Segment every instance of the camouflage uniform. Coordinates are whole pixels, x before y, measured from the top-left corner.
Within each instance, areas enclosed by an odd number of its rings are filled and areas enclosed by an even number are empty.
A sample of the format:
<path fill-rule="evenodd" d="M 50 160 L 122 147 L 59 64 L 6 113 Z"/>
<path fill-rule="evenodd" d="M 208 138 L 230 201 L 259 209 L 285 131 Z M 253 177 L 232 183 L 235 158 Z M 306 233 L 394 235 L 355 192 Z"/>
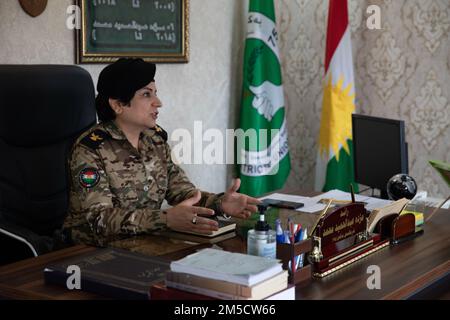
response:
<path fill-rule="evenodd" d="M 75 144 L 69 162 L 71 177 L 71 186 L 69 212 L 64 223 L 64 232 L 69 234 L 72 242 L 104 246 L 111 240 L 141 233 L 146 233 L 166 227 L 161 215 L 161 205 L 164 199 L 173 206 L 192 196 L 197 189 L 188 179 L 182 169 L 172 162 L 166 132 L 160 128 L 149 129 L 141 134 L 139 142 L 139 151 L 133 147 L 113 121 L 96 125 L 81 136 Z M 197 205 L 215 208 L 220 196 L 202 191 L 202 198 Z"/>

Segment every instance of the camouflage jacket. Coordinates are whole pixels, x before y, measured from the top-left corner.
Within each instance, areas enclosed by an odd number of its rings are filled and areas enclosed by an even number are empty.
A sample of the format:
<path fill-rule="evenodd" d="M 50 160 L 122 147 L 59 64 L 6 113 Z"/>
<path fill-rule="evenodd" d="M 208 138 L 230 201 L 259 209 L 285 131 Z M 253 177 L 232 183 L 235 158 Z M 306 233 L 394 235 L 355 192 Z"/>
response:
<path fill-rule="evenodd" d="M 63 230 L 69 231 L 73 242 L 104 246 L 110 241 L 129 236 L 154 231 L 165 227 L 161 216 L 161 206 L 164 199 L 171 205 L 176 205 L 194 194 L 197 189 L 189 180 L 182 169 L 172 161 L 170 149 L 167 143 L 167 133 L 160 128 L 149 129 L 142 133 L 139 142 L 139 151 L 134 148 L 114 122 L 99 123 L 79 137 L 74 145 L 69 161 L 71 185 L 69 211 L 64 223 Z M 219 196 L 202 191 L 202 197 L 197 206 L 214 207 Z"/>

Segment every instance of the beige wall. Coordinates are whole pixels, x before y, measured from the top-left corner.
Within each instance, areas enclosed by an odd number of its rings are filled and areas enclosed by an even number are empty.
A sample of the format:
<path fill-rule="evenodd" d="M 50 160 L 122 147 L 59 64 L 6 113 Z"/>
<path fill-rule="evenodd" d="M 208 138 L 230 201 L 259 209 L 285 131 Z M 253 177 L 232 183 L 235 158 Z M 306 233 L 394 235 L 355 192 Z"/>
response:
<path fill-rule="evenodd" d="M 434 196 L 445 196 L 449 189 L 425 161 L 432 158 L 450 162 L 450 53 L 450 5 L 448 0 L 349 0 L 354 56 L 357 111 L 365 114 L 404 119 L 407 127 L 410 173 L 418 181 L 420 189 L 428 190 Z M 186 64 L 164 64 L 158 66 L 157 75 L 158 90 L 165 106 L 159 123 L 170 132 L 179 127 L 192 128 L 194 120 L 202 120 L 205 128 L 232 128 L 236 122 L 241 83 L 244 25 L 247 0 L 190 0 L 190 62 Z M 290 146 L 293 170 L 288 184 L 293 187 L 312 188 L 316 151 L 316 141 L 320 118 L 324 50 L 327 7 L 325 0 L 276 0 L 288 119 Z M 1 0 L 0 5 L 0 63 L 41 63 L 74 64 L 74 43 L 73 32 L 65 28 L 66 9 L 72 0 L 49 0 L 47 9 L 40 17 L 32 18 L 25 14 L 16 0 Z M 224 189 L 233 170 L 224 166 L 191 165 L 184 167 L 194 182 L 201 188 L 217 192 Z M 379 4 L 382 10 L 382 30 L 372 31 L 365 28 L 364 12 L 369 4 Z M 95 81 L 103 65 L 84 65 Z"/>
<path fill-rule="evenodd" d="M 243 36 L 242 31 L 242 3 L 237 1 L 223 0 L 190 0 L 190 62 L 186 64 L 158 64 L 156 77 L 159 95 L 164 105 L 159 122 L 170 134 L 174 129 L 185 127 L 192 131 L 194 121 L 202 120 L 204 129 L 217 128 L 224 131 L 228 128 L 234 127 L 235 118 L 241 83 L 235 79 L 240 77 Z M 28 16 L 21 8 L 17 0 L 0 0 L 0 64 L 74 64 L 74 33 L 66 28 L 66 9 L 73 2 L 69 0 L 49 0 L 47 7 L 43 14 L 35 18 Z M 194 183 L 205 190 L 220 192 L 229 184 L 226 177 L 232 175 L 232 168 L 224 165 L 185 165 L 183 166 Z M 81 65 L 90 72 L 96 84 L 99 72 L 105 65 Z"/>
<path fill-rule="evenodd" d="M 407 141 L 409 145 L 409 173 L 416 179 L 419 189 L 428 190 L 433 196 L 448 197 L 449 189 L 443 180 L 427 162 L 430 158 L 450 162 L 450 1 L 443 0 L 349 0 L 349 20 L 351 25 L 356 94 L 356 113 L 405 120 Z M 328 1 L 316 0 L 278 0 L 277 5 L 281 55 L 283 59 L 283 71 L 288 119 L 291 157 L 293 161 L 293 171 L 288 182 L 290 187 L 313 186 L 316 151 L 316 142 L 319 128 L 322 99 L 322 84 L 328 5 Z M 369 30 L 366 26 L 365 13 L 367 7 L 372 4 L 380 5 L 381 11 L 381 30 Z"/>

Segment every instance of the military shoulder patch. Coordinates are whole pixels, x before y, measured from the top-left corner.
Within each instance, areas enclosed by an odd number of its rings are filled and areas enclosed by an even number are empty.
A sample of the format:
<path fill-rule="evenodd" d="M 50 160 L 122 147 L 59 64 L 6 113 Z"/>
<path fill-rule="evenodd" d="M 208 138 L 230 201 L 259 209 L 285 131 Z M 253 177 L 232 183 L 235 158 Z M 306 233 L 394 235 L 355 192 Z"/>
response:
<path fill-rule="evenodd" d="M 165 142 L 167 141 L 168 137 L 168 135 L 166 131 L 157 125 L 155 127 L 156 134 L 157 134 L 162 137 Z"/>
<path fill-rule="evenodd" d="M 100 179 L 100 175 L 97 169 L 95 168 L 85 168 L 80 171 L 79 176 L 79 181 L 80 185 L 84 188 L 92 188 L 97 185 Z"/>
<path fill-rule="evenodd" d="M 92 149 L 97 149 L 103 142 L 103 141 L 107 140 L 110 136 L 109 134 L 102 130 L 97 129 L 93 131 L 92 131 L 81 140 L 80 143 Z"/>

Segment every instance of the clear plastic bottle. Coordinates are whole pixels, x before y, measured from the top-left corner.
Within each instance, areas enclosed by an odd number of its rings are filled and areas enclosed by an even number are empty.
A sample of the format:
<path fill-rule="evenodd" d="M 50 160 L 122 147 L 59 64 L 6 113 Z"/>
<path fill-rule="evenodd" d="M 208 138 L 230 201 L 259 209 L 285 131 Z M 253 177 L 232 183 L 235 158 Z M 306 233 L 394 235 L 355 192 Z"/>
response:
<path fill-rule="evenodd" d="M 276 233 L 274 230 L 270 230 L 270 227 L 265 220 L 265 211 L 267 207 L 263 205 L 258 206 L 259 210 L 260 217 L 259 221 L 255 224 L 255 229 L 249 230 L 247 236 L 247 254 L 271 258 L 276 259 Z"/>

